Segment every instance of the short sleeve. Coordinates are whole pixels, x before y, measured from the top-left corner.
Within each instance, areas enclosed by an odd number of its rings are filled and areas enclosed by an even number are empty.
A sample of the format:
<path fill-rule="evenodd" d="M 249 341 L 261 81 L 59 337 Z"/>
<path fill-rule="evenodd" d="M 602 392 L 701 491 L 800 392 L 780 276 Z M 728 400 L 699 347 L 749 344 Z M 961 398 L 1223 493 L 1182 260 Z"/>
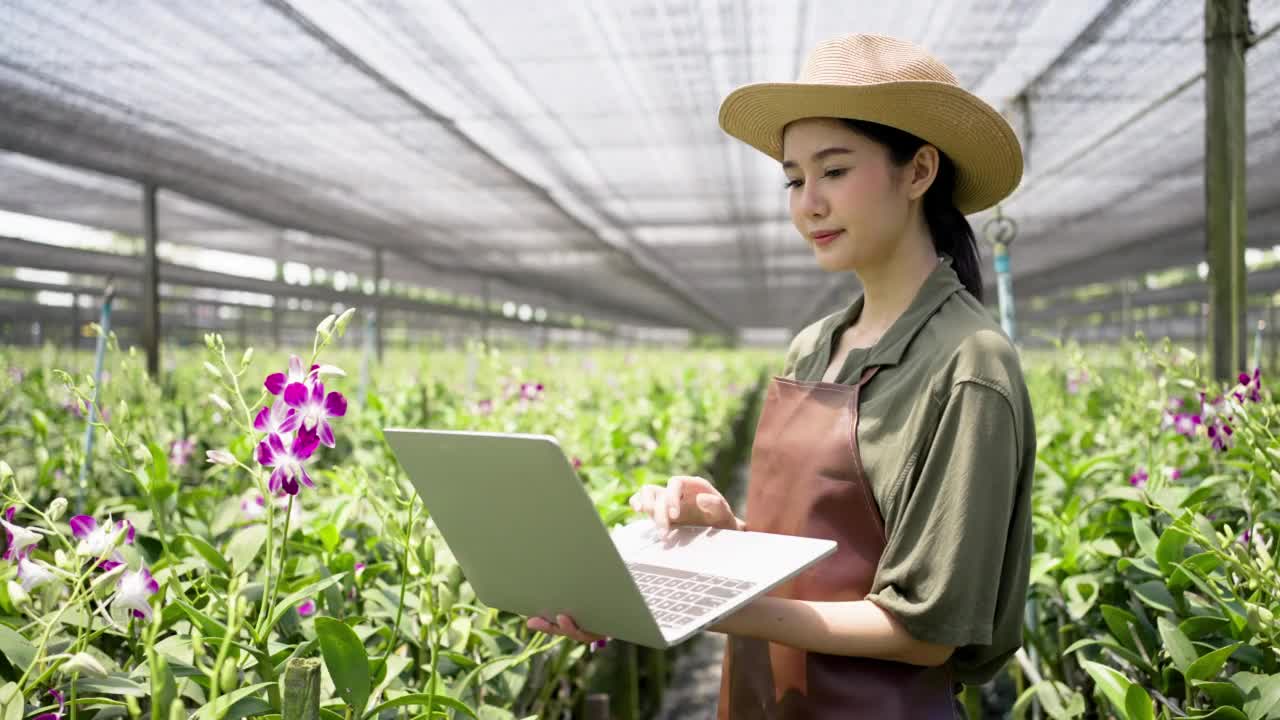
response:
<path fill-rule="evenodd" d="M 928 445 L 920 449 L 915 465 L 919 472 L 908 470 L 898 490 L 901 512 L 891 529 L 868 599 L 894 615 L 917 640 L 950 646 L 992 645 L 993 630 L 1008 623 L 1007 612 L 1019 612 L 1025 595 L 1025 566 L 1029 557 L 1024 524 L 1014 514 L 1024 503 L 1020 495 L 1021 460 L 1024 456 L 1017 420 L 1008 396 L 998 387 L 978 381 L 960 381 L 943 401 L 936 431 Z"/>

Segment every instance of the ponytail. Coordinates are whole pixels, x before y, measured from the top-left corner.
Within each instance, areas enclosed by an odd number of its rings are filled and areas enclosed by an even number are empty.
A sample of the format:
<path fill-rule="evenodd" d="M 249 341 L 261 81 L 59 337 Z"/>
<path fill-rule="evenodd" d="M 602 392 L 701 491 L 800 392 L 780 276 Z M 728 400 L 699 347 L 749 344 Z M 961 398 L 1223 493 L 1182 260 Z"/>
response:
<path fill-rule="evenodd" d="M 936 253 L 952 257 L 952 266 L 965 289 L 979 301 L 983 302 L 983 285 L 979 252 L 975 235 L 965 215 L 956 208 L 953 198 L 956 182 L 956 172 L 953 162 L 939 150 L 939 167 L 934 181 L 924 196 L 924 216 Z M 910 163 L 916 153 L 927 142 L 911 134 L 893 127 L 865 121 L 844 119 L 844 123 L 854 131 L 888 148 L 892 160 L 900 167 Z"/>
<path fill-rule="evenodd" d="M 955 169 L 949 158 L 939 152 L 940 162 L 936 178 L 924 196 L 924 215 L 936 252 L 952 257 L 954 270 L 967 291 L 979 301 L 983 302 L 983 286 L 978 248 L 975 235 L 965 215 L 957 209 L 952 199 L 955 185 Z"/>

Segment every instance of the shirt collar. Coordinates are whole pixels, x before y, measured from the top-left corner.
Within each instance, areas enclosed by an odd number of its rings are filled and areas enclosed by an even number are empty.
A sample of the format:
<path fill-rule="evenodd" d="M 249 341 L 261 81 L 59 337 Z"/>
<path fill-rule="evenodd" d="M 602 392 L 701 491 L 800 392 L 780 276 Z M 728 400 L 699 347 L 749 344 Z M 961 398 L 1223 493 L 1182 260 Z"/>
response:
<path fill-rule="evenodd" d="M 891 366 L 899 363 L 912 341 L 927 322 L 948 298 L 964 288 L 952 266 L 954 262 L 950 256 L 943 255 L 938 265 L 926 279 L 909 306 L 869 351 L 866 366 Z M 837 330 L 847 327 L 860 313 L 863 307 L 864 297 L 860 294 L 839 318 L 838 322 L 827 329 L 826 341 L 830 344 Z"/>

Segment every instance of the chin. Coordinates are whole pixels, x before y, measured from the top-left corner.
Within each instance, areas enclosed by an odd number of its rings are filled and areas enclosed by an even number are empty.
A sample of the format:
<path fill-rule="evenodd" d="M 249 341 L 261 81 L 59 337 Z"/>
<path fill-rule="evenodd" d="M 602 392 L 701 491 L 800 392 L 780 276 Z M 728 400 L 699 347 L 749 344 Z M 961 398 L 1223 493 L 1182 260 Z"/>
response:
<path fill-rule="evenodd" d="M 852 271 L 856 265 L 853 258 L 849 257 L 849 254 L 845 252 L 827 252 L 820 250 L 815 250 L 815 258 L 820 269 L 826 272 L 845 272 Z"/>

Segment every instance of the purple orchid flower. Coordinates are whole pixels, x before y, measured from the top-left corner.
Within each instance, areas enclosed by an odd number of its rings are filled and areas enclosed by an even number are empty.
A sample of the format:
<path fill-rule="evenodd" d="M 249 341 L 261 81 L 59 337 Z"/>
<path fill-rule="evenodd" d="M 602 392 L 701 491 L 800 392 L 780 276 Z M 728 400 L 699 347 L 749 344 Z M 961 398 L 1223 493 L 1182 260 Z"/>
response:
<path fill-rule="evenodd" d="M 315 614 L 317 609 L 316 604 L 314 600 L 308 599 L 297 606 L 297 611 L 300 616 L 305 618 Z"/>
<path fill-rule="evenodd" d="M 0 521 L 5 530 L 5 542 L 4 551 L 0 559 L 14 561 L 29 555 L 34 546 L 42 539 L 45 531 L 35 528 L 17 525 L 13 523 L 17 507 L 8 507 L 4 513 L 4 519 Z"/>
<path fill-rule="evenodd" d="M 1233 431 L 1232 427 L 1224 422 L 1218 420 L 1207 426 L 1207 433 L 1215 450 L 1221 452 L 1227 451 L 1233 444 Z"/>
<path fill-rule="evenodd" d="M 319 441 L 331 449 L 335 444 L 332 428 L 327 419 L 344 416 L 347 409 L 347 402 L 344 396 L 337 391 L 329 392 L 326 396 L 324 384 L 318 381 L 309 388 L 301 383 L 292 383 L 285 388 L 283 398 L 285 403 L 296 410 L 303 432 L 318 432 Z"/>
<path fill-rule="evenodd" d="M 1195 436 L 1197 429 L 1202 423 L 1201 415 L 1185 414 L 1180 413 L 1173 416 L 1172 426 L 1177 434 L 1190 438 Z"/>
<path fill-rule="evenodd" d="M 309 372 L 304 374 L 300 356 L 292 355 L 289 362 L 289 368 L 287 373 L 275 373 L 268 375 L 264 382 L 264 387 L 273 395 L 280 395 L 287 386 L 296 383 L 307 383 L 314 378 L 320 366 L 313 364 Z"/>
<path fill-rule="evenodd" d="M 314 433 L 304 429 L 298 432 L 287 449 L 281 435 L 273 434 L 257 446 L 257 459 L 262 466 L 273 469 L 268 486 L 273 493 L 282 489 L 290 495 L 296 495 L 300 492 L 299 481 L 308 487 L 315 487 L 304 466 L 319 444 L 319 437 Z"/>
<path fill-rule="evenodd" d="M 151 620 L 152 610 L 149 599 L 160 590 L 158 583 L 146 568 L 136 571 L 125 571 L 121 576 L 118 582 L 115 596 L 111 606 L 127 609 L 133 617 L 146 621 Z"/>
<path fill-rule="evenodd" d="M 251 520 L 255 520 L 263 517 L 266 513 L 265 509 L 266 505 L 265 500 L 260 494 L 251 499 L 245 499 L 241 501 L 241 511 Z"/>
<path fill-rule="evenodd" d="M 28 592 L 40 586 L 58 579 L 62 572 L 45 563 L 32 559 L 28 554 L 19 559 L 17 575 L 20 584 L 24 591 Z"/>
<path fill-rule="evenodd" d="M 195 447 L 195 442 L 194 438 L 189 438 L 175 440 L 170 446 L 169 457 L 169 464 L 176 467 L 182 467 L 189 463 Z"/>
<path fill-rule="evenodd" d="M 530 401 L 535 400 L 541 395 L 545 388 L 542 383 L 522 383 L 520 387 L 520 396 L 522 400 Z"/>
<path fill-rule="evenodd" d="M 1129 483 L 1131 486 L 1140 488 L 1145 486 L 1149 478 L 1149 475 L 1145 468 L 1140 468 L 1129 477 Z"/>
<path fill-rule="evenodd" d="M 34 717 L 32 720 L 62 720 L 65 709 L 65 699 L 63 694 L 56 689 L 50 689 L 47 694 L 53 697 L 56 701 L 58 705 L 58 711 L 43 713 Z"/>
<path fill-rule="evenodd" d="M 255 429 L 268 434 L 281 434 L 293 432 L 297 429 L 300 419 L 297 410 L 290 407 L 282 398 L 277 400 L 269 406 L 263 406 L 255 418 L 253 425 Z"/>
<path fill-rule="evenodd" d="M 69 522 L 74 537 L 80 541 L 76 553 L 95 558 L 100 557 L 109 549 L 115 547 L 123 533 L 123 544 L 133 544 L 135 539 L 135 529 L 131 522 L 123 520 L 112 523 L 110 519 L 100 525 L 92 516 L 78 515 L 71 518 Z M 108 571 L 124 563 L 124 556 L 117 550 L 101 563 L 100 569 Z"/>
<path fill-rule="evenodd" d="M 475 405 L 475 410 L 476 414 L 484 416 L 490 415 L 493 411 L 493 401 L 489 399 L 479 401 Z"/>

